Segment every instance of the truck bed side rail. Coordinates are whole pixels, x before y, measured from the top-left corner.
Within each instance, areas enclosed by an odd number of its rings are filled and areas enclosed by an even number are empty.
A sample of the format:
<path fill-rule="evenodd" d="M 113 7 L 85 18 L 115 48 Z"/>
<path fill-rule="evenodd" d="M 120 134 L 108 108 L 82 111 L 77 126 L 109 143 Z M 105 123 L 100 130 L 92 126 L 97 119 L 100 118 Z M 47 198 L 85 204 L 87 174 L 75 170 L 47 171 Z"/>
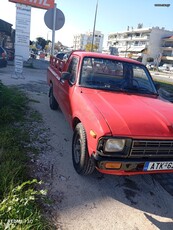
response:
<path fill-rule="evenodd" d="M 65 61 L 60 59 L 53 56 L 50 56 L 50 65 L 53 70 L 58 73 L 63 71 L 65 65 Z"/>

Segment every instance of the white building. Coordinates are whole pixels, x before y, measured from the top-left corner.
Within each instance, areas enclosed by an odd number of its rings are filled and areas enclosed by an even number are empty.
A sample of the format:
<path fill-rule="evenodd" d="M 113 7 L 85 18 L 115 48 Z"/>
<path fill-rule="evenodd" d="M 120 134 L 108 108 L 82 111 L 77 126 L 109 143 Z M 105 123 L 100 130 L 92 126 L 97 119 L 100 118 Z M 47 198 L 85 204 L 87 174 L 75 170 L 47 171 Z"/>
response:
<path fill-rule="evenodd" d="M 173 64 L 173 36 L 168 36 L 170 37 L 164 37 L 162 40 L 162 44 L 161 48 L 162 58 L 161 58 L 163 63 L 169 63 Z"/>
<path fill-rule="evenodd" d="M 78 50 L 84 50 L 86 49 L 86 45 L 89 44 L 91 45 L 92 43 L 92 39 L 93 41 L 93 45 L 96 45 L 94 46 L 99 47 L 94 51 L 101 52 L 102 52 L 102 50 L 104 35 L 99 31 L 95 31 L 94 41 L 93 38 L 93 34 L 92 32 L 88 32 L 84 34 L 78 34 L 74 35 L 73 44 L 73 49 Z"/>
<path fill-rule="evenodd" d="M 108 37 L 108 46 L 110 47 L 114 47 L 117 49 L 119 57 L 120 56 L 129 57 L 141 60 L 145 65 L 149 58 L 154 60 L 154 62 L 160 62 L 162 58 L 163 48 L 163 41 L 165 41 L 166 43 L 165 37 L 173 36 L 173 31 L 169 31 L 162 28 L 157 27 L 154 27 L 150 28 L 141 28 L 135 29 L 131 28 L 130 30 L 128 27 L 127 31 L 121 32 L 110 33 Z"/>

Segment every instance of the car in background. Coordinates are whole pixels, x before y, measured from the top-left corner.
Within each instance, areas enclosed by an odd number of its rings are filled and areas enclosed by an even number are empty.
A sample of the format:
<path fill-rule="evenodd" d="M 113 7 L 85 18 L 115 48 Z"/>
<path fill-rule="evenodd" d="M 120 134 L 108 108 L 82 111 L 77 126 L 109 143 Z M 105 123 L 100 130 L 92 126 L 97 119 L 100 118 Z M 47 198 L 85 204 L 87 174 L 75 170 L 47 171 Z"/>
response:
<path fill-rule="evenodd" d="M 33 51 L 31 51 L 30 54 L 30 58 L 36 59 L 37 56 L 35 52 Z"/>
<path fill-rule="evenodd" d="M 155 63 L 154 62 L 150 62 L 149 64 L 149 61 L 146 65 L 146 66 L 149 70 L 153 70 L 157 67 L 155 67 Z"/>
<path fill-rule="evenodd" d="M 14 60 L 15 52 L 14 48 L 4 48 L 7 54 L 7 60 L 9 61 L 13 61 Z"/>
<path fill-rule="evenodd" d="M 171 71 L 171 70 L 173 67 L 173 65 L 171 64 L 165 64 L 167 63 L 163 64 L 163 65 L 158 67 L 159 70 L 162 71 Z"/>
<path fill-rule="evenodd" d="M 59 52 L 56 54 L 56 58 L 58 58 L 62 60 L 67 60 L 71 52 Z"/>
<path fill-rule="evenodd" d="M 0 68 L 6 67 L 7 65 L 7 54 L 4 48 L 0 46 Z"/>
<path fill-rule="evenodd" d="M 66 53 L 67 52 L 59 52 L 56 54 L 56 58 L 58 58 L 62 60 L 63 60 L 63 58 Z"/>

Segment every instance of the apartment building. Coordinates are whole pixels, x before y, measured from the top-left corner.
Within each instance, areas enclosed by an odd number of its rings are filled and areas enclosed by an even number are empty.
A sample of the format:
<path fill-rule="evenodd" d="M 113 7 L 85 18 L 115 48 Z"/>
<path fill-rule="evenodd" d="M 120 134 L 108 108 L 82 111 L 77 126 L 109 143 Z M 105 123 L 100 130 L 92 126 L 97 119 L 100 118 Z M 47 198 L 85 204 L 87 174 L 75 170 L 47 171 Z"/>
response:
<path fill-rule="evenodd" d="M 173 53 L 171 50 L 170 45 L 173 49 L 173 42 L 172 44 L 173 36 L 173 31 L 165 30 L 165 28 L 154 27 L 148 28 L 143 28 L 143 27 L 135 29 L 131 28 L 131 29 L 128 27 L 127 31 L 121 32 L 110 33 L 108 37 L 108 41 L 107 43 L 108 47 L 111 47 L 116 48 L 118 56 L 128 57 L 139 60 L 146 64 L 149 59 L 154 61 L 157 65 L 163 60 L 166 60 L 168 55 L 173 58 Z"/>
<path fill-rule="evenodd" d="M 173 36 L 168 36 L 170 37 L 166 37 L 162 39 L 162 43 L 161 48 L 162 58 L 161 58 L 163 63 L 173 64 Z"/>
<path fill-rule="evenodd" d="M 101 52 L 102 52 L 103 43 L 104 35 L 100 32 L 102 31 L 95 31 L 94 38 L 93 40 L 93 34 L 92 32 L 88 32 L 84 34 L 78 34 L 74 35 L 73 44 L 73 49 L 78 50 L 84 50 L 86 49 L 86 45 L 88 44 L 92 44 L 92 39 L 93 41 L 93 45 L 94 45 L 98 48 L 94 51 Z"/>

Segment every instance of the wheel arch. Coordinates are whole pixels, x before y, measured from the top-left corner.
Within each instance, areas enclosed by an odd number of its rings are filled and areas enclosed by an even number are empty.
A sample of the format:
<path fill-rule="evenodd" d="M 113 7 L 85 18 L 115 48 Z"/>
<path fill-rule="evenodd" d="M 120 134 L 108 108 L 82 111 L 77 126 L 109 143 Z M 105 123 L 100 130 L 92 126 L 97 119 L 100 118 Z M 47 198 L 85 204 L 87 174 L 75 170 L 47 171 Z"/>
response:
<path fill-rule="evenodd" d="M 72 128 L 74 132 L 76 126 L 77 126 L 78 123 L 83 123 L 81 121 L 78 117 L 74 117 L 72 124 Z"/>
<path fill-rule="evenodd" d="M 91 157 L 91 155 L 95 150 L 96 147 L 95 147 L 97 144 L 97 139 L 95 139 L 89 135 L 89 132 L 90 128 L 85 126 L 87 126 L 87 124 L 86 123 L 77 117 L 74 117 L 74 118 L 72 122 L 72 129 L 74 133 L 76 126 L 80 123 L 82 124 L 84 129 L 86 133 L 86 142 L 89 154 Z"/>

